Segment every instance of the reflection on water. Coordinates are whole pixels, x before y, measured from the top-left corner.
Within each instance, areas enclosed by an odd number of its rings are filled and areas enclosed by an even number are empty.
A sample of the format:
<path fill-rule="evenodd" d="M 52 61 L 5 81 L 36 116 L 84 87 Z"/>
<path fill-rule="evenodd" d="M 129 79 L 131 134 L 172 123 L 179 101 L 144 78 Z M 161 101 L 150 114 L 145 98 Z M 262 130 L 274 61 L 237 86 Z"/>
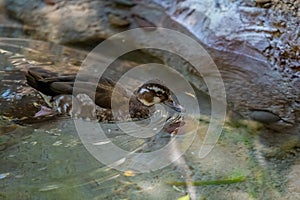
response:
<path fill-rule="evenodd" d="M 141 198 L 148 192 L 154 192 L 153 187 L 166 187 L 167 190 L 172 191 L 172 187 L 167 185 L 154 173 L 152 178 L 148 173 L 146 180 L 142 175 L 137 175 L 130 178 L 123 173 L 109 168 L 99 162 L 85 149 L 76 133 L 73 121 L 67 119 L 62 122 L 56 122 L 52 126 L 45 124 L 38 128 L 29 128 L 32 132 L 23 137 L 18 143 L 2 152 L 1 157 L 1 163 L 5 161 L 5 166 L 1 165 L 1 172 L 10 174 L 1 180 L 2 186 L 5 192 L 2 194 L 13 199 L 18 199 L 22 197 L 45 199 L 90 199 L 96 197 L 98 199 L 109 198 L 125 198 L 134 193 Z M 172 174 L 166 168 L 164 171 L 166 178 Z M 148 186 L 144 189 L 139 184 Z M 177 192 L 174 192 L 173 197 L 175 198 Z M 180 178 L 179 173 L 177 178 Z"/>
<path fill-rule="evenodd" d="M 288 183 L 290 193 L 285 193 L 285 182 L 290 166 L 299 159 L 297 150 L 284 158 L 271 157 L 266 159 L 265 154 L 269 149 L 259 143 L 258 132 L 262 130 L 258 124 L 251 122 L 244 122 L 240 123 L 228 121 L 224 128 L 222 136 L 211 153 L 203 159 L 198 159 L 199 147 L 203 141 L 209 123 L 209 116 L 204 115 L 185 119 L 186 126 L 178 137 L 184 142 L 178 144 L 172 153 L 185 148 L 188 133 L 195 130 L 196 124 L 200 127 L 186 153 L 180 158 L 167 167 L 148 173 L 139 173 L 129 168 L 124 171 L 118 171 L 103 164 L 97 160 L 86 149 L 77 133 L 73 120 L 65 117 L 43 122 L 25 125 L 17 125 L 12 121 L 25 117 L 32 116 L 44 102 L 36 92 L 28 87 L 24 81 L 23 72 L 30 66 L 36 65 L 64 71 L 73 71 L 77 69 L 85 53 L 74 50 L 31 40 L 9 39 L 0 39 L 0 75 L 1 79 L 0 92 L 1 113 L 0 124 L 0 199 L 177 199 L 188 193 L 198 199 L 263 199 L 284 199 L 297 197 L 291 188 L 297 188 L 298 184 L 295 173 L 291 174 Z M 115 124 L 101 124 L 108 131 L 107 135 L 110 141 L 123 149 L 132 150 L 140 148 L 142 152 L 149 152 L 169 143 L 172 137 L 163 131 L 151 139 L 137 139 L 132 136 L 121 134 Z M 131 61 L 120 65 L 120 69 L 130 69 Z M 203 98 L 202 106 L 209 105 L 209 98 Z M 163 155 L 156 160 L 168 159 L 167 155 Z M 292 169 L 297 172 L 296 164 Z M 150 164 L 145 160 L 145 166 Z"/>
<path fill-rule="evenodd" d="M 1 93 L 1 97 L 4 98 L 12 98 L 8 96 L 11 96 L 11 91 L 12 90 L 8 89 L 2 94 Z M 14 93 L 13 92 L 13 94 L 14 94 Z"/>

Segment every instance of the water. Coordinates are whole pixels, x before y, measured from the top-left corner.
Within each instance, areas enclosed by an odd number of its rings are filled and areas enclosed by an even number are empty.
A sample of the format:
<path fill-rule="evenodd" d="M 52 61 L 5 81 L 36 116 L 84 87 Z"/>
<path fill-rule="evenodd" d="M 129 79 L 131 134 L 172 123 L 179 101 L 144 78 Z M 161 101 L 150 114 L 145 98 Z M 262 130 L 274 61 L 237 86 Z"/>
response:
<path fill-rule="evenodd" d="M 57 122 L 50 127 L 46 124 L 36 128 L 27 127 L 32 130 L 14 145 L 2 152 L 1 158 L 1 162 L 6 164 L 1 166 L 1 172 L 9 173 L 9 175 L 1 180 L 2 195 L 11 199 L 95 199 L 115 198 L 118 199 L 134 194 L 141 198 L 147 192 L 138 186 L 144 184 L 150 187 L 160 187 L 163 183 L 157 175 L 148 177 L 148 181 L 144 179 L 145 175 L 136 175 L 132 177 L 128 176 L 124 173 L 107 167 L 95 159 L 86 149 L 83 145 L 78 136 L 71 120 L 66 119 L 65 121 Z M 150 182 L 157 182 L 156 186 L 150 184 Z M 165 189 L 172 190 L 171 185 Z"/>
<path fill-rule="evenodd" d="M 25 83 L 23 73 L 28 67 L 34 65 L 66 72 L 71 72 L 78 69 L 86 53 L 77 50 L 37 41 L 25 39 L 0 38 L 0 75 L 1 79 L 0 92 L 1 113 L 0 132 L 0 199 L 153 199 L 178 199 L 188 193 L 197 199 L 262 199 L 283 199 L 292 198 L 297 199 L 299 185 L 295 173 L 298 169 L 299 157 L 297 150 L 285 153 L 283 158 L 272 154 L 272 148 L 265 147 L 259 141 L 259 134 L 262 130 L 261 126 L 253 122 L 247 121 L 237 122 L 227 121 L 220 138 L 212 151 L 207 157 L 200 159 L 199 154 L 200 147 L 206 135 L 210 116 L 205 114 L 185 118 L 185 126 L 181 133 L 177 136 L 178 140 L 171 146 L 168 154 L 161 154 L 152 160 L 134 156 L 124 159 L 120 158 L 114 165 L 108 166 L 97 160 L 94 155 L 90 153 L 79 135 L 73 120 L 68 117 L 55 118 L 39 122 L 29 121 L 25 124 L 19 125 L 13 122 L 34 115 L 38 110 L 39 105 L 46 105 L 43 99 Z M 151 140 L 139 139 L 124 134 L 112 123 L 102 123 L 101 127 L 107 131 L 108 142 L 127 150 L 146 153 L 161 149 L 171 142 L 172 137 L 164 131 L 160 131 L 158 136 Z M 186 149 L 184 155 L 175 160 L 170 165 L 143 174 L 136 170 L 135 164 L 143 164 L 150 169 L 152 165 L 172 158 Z M 119 61 L 119 69 L 128 69 L 136 64 L 132 61 Z M 202 96 L 201 104 L 205 110 L 209 105 L 209 98 Z M 94 145 L 106 145 L 105 141 L 94 141 Z M 197 129 L 190 145 L 191 133 Z M 91 133 L 86 129 L 86 137 Z M 116 170 L 119 166 L 123 170 Z"/>

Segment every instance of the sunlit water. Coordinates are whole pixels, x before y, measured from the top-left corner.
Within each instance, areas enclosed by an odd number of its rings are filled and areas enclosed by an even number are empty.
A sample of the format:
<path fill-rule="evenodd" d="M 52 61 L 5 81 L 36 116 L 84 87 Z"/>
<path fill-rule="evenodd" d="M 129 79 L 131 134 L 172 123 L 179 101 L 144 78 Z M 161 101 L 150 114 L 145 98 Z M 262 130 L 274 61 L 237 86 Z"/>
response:
<path fill-rule="evenodd" d="M 183 156 L 163 168 L 145 173 L 140 173 L 127 165 L 120 171 L 106 165 L 96 159 L 85 147 L 71 118 L 63 117 L 42 122 L 19 125 L 13 123 L 17 120 L 32 115 L 38 110 L 34 105 L 40 105 L 44 103 L 38 94 L 34 94 L 26 84 L 23 73 L 29 66 L 42 66 L 46 68 L 72 72 L 77 69 L 86 53 L 55 45 L 31 40 L 13 39 L 2 38 L 0 42 L 0 75 L 1 79 L 0 92 L 1 113 L 0 142 L 0 199 L 148 199 L 177 199 L 184 196 L 188 193 L 197 199 L 263 199 L 272 199 L 299 198 L 297 179 L 289 171 L 297 171 L 298 155 L 297 151 L 282 158 L 264 158 L 264 152 L 259 148 L 266 149 L 259 143 L 258 134 L 260 126 L 252 122 L 235 123 L 227 122 L 220 139 L 210 154 L 203 159 L 199 159 L 199 151 L 207 130 L 209 122 L 209 115 L 194 116 L 187 118 L 185 127 L 178 136 L 180 143 L 174 143 L 173 150 L 169 155 L 161 155 L 156 161 L 168 159 L 188 144 L 188 148 Z M 114 124 L 103 123 L 101 126 L 106 130 L 110 142 L 126 150 L 145 153 L 161 149 L 172 140 L 172 136 L 161 130 L 156 137 L 148 140 L 134 137 L 125 134 Z M 184 142 L 199 124 L 199 128 L 191 144 Z M 203 96 L 201 104 L 204 108 L 209 107 L 209 99 Z M 126 64 L 120 65 L 121 69 L 130 67 L 131 61 Z M 144 160 L 145 167 L 151 164 L 148 160 Z M 95 142 L 97 146 L 105 143 Z M 133 158 L 129 163 L 135 162 Z"/>

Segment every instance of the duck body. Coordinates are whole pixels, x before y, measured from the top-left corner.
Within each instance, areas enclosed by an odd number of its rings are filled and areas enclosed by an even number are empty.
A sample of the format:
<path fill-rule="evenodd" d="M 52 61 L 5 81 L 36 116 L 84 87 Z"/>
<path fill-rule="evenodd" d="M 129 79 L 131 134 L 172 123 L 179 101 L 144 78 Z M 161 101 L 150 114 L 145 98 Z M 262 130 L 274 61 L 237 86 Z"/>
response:
<path fill-rule="evenodd" d="M 96 79 L 88 75 L 76 79 L 76 75 L 77 74 L 62 74 L 35 67 L 28 70 L 26 74 L 27 84 L 44 94 L 52 97 L 52 102 L 56 105 L 54 106 L 59 113 L 67 113 L 74 117 L 83 116 L 88 116 L 87 118 L 96 118 L 100 121 L 114 121 L 115 119 L 112 112 L 112 95 L 117 101 L 117 109 L 120 108 L 117 112 L 121 115 L 124 110 L 120 109 L 129 101 L 129 114 L 132 119 L 144 119 L 150 117 L 155 110 L 154 104 L 162 103 L 178 112 L 182 112 L 182 107 L 172 99 L 169 89 L 160 83 L 153 81 L 149 81 L 141 86 L 130 96 L 127 91 L 109 78 L 101 78 L 96 85 L 96 90 L 94 93 L 95 84 L 90 81 Z M 76 89 L 74 89 L 75 81 L 76 80 Z"/>

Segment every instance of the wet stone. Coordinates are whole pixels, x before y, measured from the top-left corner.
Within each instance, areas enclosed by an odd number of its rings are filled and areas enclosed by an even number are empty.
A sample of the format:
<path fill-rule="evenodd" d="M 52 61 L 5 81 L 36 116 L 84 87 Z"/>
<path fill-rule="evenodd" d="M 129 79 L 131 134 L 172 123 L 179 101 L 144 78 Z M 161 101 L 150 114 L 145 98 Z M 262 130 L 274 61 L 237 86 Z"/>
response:
<path fill-rule="evenodd" d="M 280 117 L 268 111 L 258 110 L 254 111 L 250 114 L 250 117 L 254 120 L 262 123 L 269 124 L 274 123 L 280 120 Z"/>

